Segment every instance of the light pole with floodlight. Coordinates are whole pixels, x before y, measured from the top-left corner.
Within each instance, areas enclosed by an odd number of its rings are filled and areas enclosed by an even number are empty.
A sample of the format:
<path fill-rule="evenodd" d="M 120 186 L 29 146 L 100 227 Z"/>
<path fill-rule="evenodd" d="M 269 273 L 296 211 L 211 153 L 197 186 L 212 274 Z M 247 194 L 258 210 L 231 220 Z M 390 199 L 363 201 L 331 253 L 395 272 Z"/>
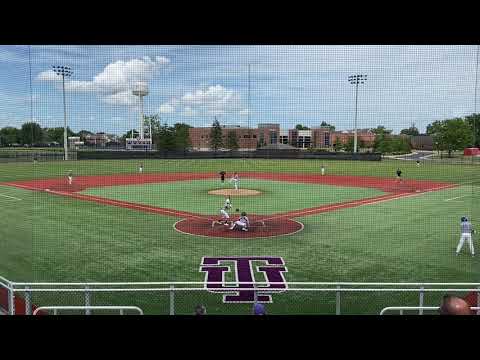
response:
<path fill-rule="evenodd" d="M 70 67 L 64 66 L 52 66 L 54 71 L 58 76 L 62 76 L 63 99 L 64 111 L 64 160 L 68 160 L 68 150 L 67 129 L 67 120 L 66 111 L 65 88 L 65 77 L 70 77 L 73 73 L 72 69 Z"/>
<path fill-rule="evenodd" d="M 354 133 L 354 153 L 357 153 L 357 120 L 358 98 L 358 85 L 360 84 L 364 84 L 367 79 L 367 75 L 357 74 L 358 75 L 353 75 L 348 77 L 348 81 L 356 87 L 355 96 L 355 112 Z"/>

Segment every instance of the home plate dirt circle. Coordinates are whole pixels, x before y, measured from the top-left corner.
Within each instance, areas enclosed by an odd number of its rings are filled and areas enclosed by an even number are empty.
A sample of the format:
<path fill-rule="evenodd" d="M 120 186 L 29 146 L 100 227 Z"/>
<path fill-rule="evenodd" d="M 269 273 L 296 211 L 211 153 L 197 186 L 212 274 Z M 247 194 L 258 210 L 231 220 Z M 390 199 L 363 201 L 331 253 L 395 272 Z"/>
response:
<path fill-rule="evenodd" d="M 229 196 L 251 196 L 260 195 L 261 193 L 260 191 L 248 189 L 237 189 L 239 190 L 231 189 L 216 189 L 218 190 L 214 190 L 208 191 L 208 194 L 214 195 Z"/>
<path fill-rule="evenodd" d="M 208 237 L 231 238 L 240 238 L 244 239 L 253 238 L 271 237 L 294 234 L 303 230 L 304 226 L 301 222 L 287 218 L 280 218 L 267 220 L 262 223 L 262 217 L 251 215 L 249 218 L 251 226 L 248 232 L 234 230 L 230 230 L 228 225 L 215 224 L 212 228 L 212 219 L 207 217 L 203 218 L 189 218 L 180 220 L 174 224 L 175 230 L 179 232 L 192 235 Z"/>

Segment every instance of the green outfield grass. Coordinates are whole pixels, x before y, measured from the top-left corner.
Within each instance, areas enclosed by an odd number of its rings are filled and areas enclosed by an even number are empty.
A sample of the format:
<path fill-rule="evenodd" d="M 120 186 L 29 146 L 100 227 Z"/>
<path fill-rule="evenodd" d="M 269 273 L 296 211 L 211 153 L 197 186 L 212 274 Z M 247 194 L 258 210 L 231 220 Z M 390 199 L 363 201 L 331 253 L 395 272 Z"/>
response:
<path fill-rule="evenodd" d="M 307 184 L 260 180 L 245 178 L 241 179 L 241 188 L 260 191 L 262 195 L 240 197 L 232 196 L 233 211 L 238 208 L 249 213 L 260 214 L 269 214 L 289 211 L 323 205 L 383 195 L 383 192 L 375 189 L 367 188 L 342 187 L 323 185 Z M 82 193 L 113 199 L 203 214 L 218 214 L 219 209 L 223 206 L 225 197 L 207 194 L 211 190 L 233 187 L 227 182 L 223 185 L 217 180 L 196 180 L 151 184 L 101 187 L 87 189 Z"/>
<path fill-rule="evenodd" d="M 404 161 L 372 162 L 247 160 L 169 161 L 144 161 L 146 172 L 212 171 L 244 171 L 318 173 L 322 163 L 326 165 L 327 173 L 341 175 L 363 175 L 391 177 L 399 165 L 407 178 L 449 181 L 464 185 L 459 187 L 386 202 L 299 218 L 306 228 L 297 234 L 272 238 L 242 240 L 198 237 L 178 233 L 171 227 L 178 218 L 168 217 L 4 186 L 0 188 L 0 216 L 0 275 L 15 281 L 203 281 L 205 275 L 199 272 L 200 259 L 206 255 L 266 255 L 283 256 L 288 270 L 287 281 L 329 281 L 446 282 L 450 281 L 479 282 L 480 258 L 472 258 L 465 250 L 456 258 L 454 254 L 459 235 L 459 218 L 464 215 L 471 216 L 475 227 L 480 228 L 479 167 L 463 165 L 425 165 L 420 168 Z M 136 172 L 137 161 L 81 161 L 65 163 L 0 164 L 0 181 L 63 176 L 67 170 L 73 169 L 77 175 L 93 175 Z M 313 295 L 289 293 L 274 296 L 274 303 L 267 306 L 270 313 L 335 313 L 335 293 Z M 343 297 L 343 311 L 347 313 L 378 313 L 382 307 L 392 305 L 418 305 L 418 295 L 370 294 L 348 294 Z M 221 295 L 201 293 L 177 294 L 176 312 L 191 313 L 196 303 L 205 303 L 209 313 L 250 313 L 250 305 L 222 305 Z M 138 305 L 150 313 L 168 313 L 168 295 L 143 295 L 135 300 L 131 294 L 117 295 L 95 295 L 94 304 Z M 331 201 L 331 197 L 344 196 L 365 197 L 365 193 L 307 184 L 323 190 L 301 201 Z M 198 212 L 212 213 L 223 202 L 221 197 L 202 195 Z M 73 304 L 75 297 L 56 297 L 50 294 L 37 294 L 33 302 Z M 137 201 L 158 201 L 144 197 L 146 192 L 173 184 L 151 184 L 140 191 L 125 191 Z M 176 208 L 190 206 L 185 189 L 179 184 L 182 198 L 172 201 Z M 201 192 L 211 186 L 209 181 L 188 182 Z M 426 296 L 426 305 L 436 305 L 442 296 L 438 294 Z M 271 190 L 274 182 L 255 180 L 255 186 Z M 256 200 L 267 199 L 281 207 L 281 200 L 267 193 Z M 301 197 L 305 191 L 298 191 L 294 187 L 288 191 Z M 281 184 L 274 193 L 286 193 Z M 252 207 L 261 208 L 261 204 L 251 202 Z M 479 253 L 480 243 L 476 239 L 474 243 Z M 162 196 L 168 192 L 163 190 L 155 194 Z M 115 189 L 93 189 L 100 192 Z"/>

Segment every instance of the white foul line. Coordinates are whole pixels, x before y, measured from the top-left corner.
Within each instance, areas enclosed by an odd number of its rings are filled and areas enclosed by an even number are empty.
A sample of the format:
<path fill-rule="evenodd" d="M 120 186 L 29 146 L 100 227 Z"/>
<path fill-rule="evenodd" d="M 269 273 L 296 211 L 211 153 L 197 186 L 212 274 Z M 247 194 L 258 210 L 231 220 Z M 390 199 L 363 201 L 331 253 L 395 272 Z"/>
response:
<path fill-rule="evenodd" d="M 0 194 L 0 196 L 16 200 L 21 201 L 22 199 L 6 195 L 2 194 Z"/>
<path fill-rule="evenodd" d="M 464 195 L 460 196 L 444 200 L 445 201 L 449 201 L 461 198 L 468 196 L 469 195 Z"/>

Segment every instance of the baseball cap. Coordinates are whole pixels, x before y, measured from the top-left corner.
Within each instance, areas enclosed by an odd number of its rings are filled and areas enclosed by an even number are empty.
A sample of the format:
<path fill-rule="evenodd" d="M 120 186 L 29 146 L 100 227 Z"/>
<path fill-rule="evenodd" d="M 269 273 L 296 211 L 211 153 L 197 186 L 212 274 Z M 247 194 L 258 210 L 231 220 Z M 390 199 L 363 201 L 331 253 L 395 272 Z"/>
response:
<path fill-rule="evenodd" d="M 255 304 L 254 305 L 254 315 L 266 315 L 265 306 L 263 304 L 257 303 Z"/>

